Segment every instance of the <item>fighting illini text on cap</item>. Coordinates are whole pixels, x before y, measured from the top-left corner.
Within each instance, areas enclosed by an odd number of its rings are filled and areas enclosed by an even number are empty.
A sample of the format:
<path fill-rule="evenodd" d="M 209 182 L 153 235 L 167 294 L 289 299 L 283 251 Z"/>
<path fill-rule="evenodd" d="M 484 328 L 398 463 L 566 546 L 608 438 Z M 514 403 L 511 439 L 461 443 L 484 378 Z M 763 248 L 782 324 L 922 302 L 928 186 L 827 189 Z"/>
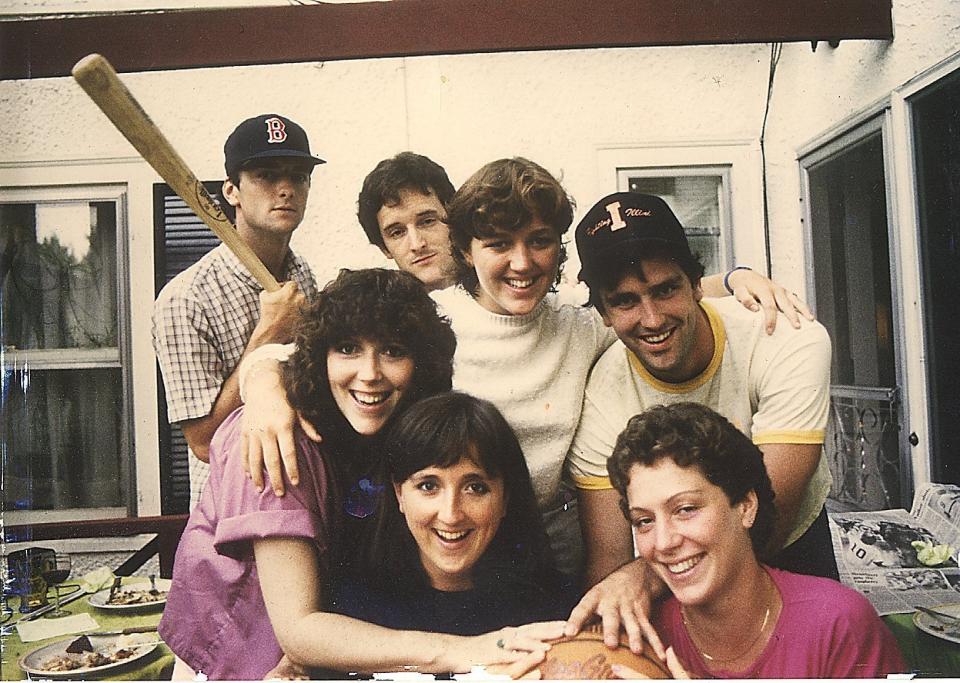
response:
<path fill-rule="evenodd" d="M 578 279 L 588 283 L 601 273 L 609 269 L 612 263 L 639 262 L 644 257 L 644 244 L 651 242 L 658 242 L 669 246 L 684 256 L 692 256 L 683 227 L 665 201 L 658 196 L 627 192 L 619 192 L 604 197 L 593 206 L 576 227 L 575 236 L 578 253 L 582 266 Z"/>

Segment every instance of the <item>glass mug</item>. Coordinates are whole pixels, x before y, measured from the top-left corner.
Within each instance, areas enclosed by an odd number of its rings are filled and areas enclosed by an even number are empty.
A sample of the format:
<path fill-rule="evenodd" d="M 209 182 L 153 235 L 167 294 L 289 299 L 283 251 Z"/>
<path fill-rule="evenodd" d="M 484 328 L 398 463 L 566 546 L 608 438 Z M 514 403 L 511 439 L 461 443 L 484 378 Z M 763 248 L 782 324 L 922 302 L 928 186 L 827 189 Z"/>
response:
<path fill-rule="evenodd" d="M 42 574 L 55 562 L 55 551 L 48 548 L 30 547 L 25 549 L 11 553 L 7 556 L 7 566 L 12 594 L 20 596 L 20 613 L 31 612 L 48 604 L 47 595 L 47 584 Z"/>

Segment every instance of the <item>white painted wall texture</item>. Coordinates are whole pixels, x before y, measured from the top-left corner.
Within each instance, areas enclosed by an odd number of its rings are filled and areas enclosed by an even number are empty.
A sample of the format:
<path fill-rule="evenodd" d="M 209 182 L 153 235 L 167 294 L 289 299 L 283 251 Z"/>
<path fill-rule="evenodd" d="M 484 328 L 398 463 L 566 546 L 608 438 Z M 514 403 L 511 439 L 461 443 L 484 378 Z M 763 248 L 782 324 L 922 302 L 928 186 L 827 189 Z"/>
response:
<path fill-rule="evenodd" d="M 122 78 L 200 178 L 222 179 L 222 142 L 241 119 L 268 111 L 286 114 L 307 128 L 315 152 L 329 162 L 315 171 L 308 216 L 292 243 L 313 265 L 321 283 L 334 276 L 338 268 L 384 264 L 379 252 L 368 245 L 355 219 L 355 202 L 363 177 L 380 159 L 405 149 L 419 150 L 446 166 L 456 185 L 489 159 L 523 154 L 560 176 L 584 213 L 602 192 L 616 189 L 598 176 L 598 151 L 604 147 L 759 139 L 765 103 L 770 45 L 615 49 L 408 58 L 129 74 Z M 804 275 L 797 149 L 851 115 L 890 94 L 891 90 L 960 49 L 960 3 L 956 0 L 894 0 L 895 39 L 891 42 L 843 41 L 836 50 L 821 42 L 815 53 L 808 44 L 784 45 L 777 72 L 767 133 L 767 162 L 774 277 L 802 292 Z M 0 184 L 16 184 L 20 166 L 85 160 L 94 163 L 136 154 L 69 78 L 0 82 Z M 131 185 L 133 207 L 131 229 L 140 247 L 132 255 L 132 270 L 143 278 L 135 286 L 150 286 L 152 262 L 149 185 Z M 134 337 L 148 335 L 149 322 L 142 311 L 134 317 Z M 136 366 L 153 368 L 147 345 L 137 344 Z M 122 182 L 128 166 L 117 165 L 113 180 Z M 759 226 L 735 225 L 733 230 L 759 232 Z M 568 277 L 576 274 L 576 260 L 571 261 Z"/>
<path fill-rule="evenodd" d="M 329 162 L 315 172 L 308 217 L 293 241 L 324 278 L 334 275 L 338 267 L 383 263 L 378 251 L 368 248 L 354 216 L 356 196 L 364 175 L 382 158 L 408 148 L 427 154 L 446 166 L 456 185 L 491 158 L 518 155 L 531 157 L 559 176 L 585 211 L 596 198 L 596 151 L 603 144 L 758 137 L 766 80 L 766 48 L 760 45 L 732 47 L 598 50 L 415 58 L 129 74 L 122 79 L 201 178 L 222 178 L 222 143 L 235 124 L 245 117 L 268 111 L 283 112 L 306 127 L 316 152 Z M 133 150 L 69 78 L 0 83 L 0 113 L 8 123 L 0 131 L 1 160 L 7 167 L 21 163 L 108 159 L 133 155 Z M 134 230 L 150 230 L 149 225 L 135 225 Z"/>

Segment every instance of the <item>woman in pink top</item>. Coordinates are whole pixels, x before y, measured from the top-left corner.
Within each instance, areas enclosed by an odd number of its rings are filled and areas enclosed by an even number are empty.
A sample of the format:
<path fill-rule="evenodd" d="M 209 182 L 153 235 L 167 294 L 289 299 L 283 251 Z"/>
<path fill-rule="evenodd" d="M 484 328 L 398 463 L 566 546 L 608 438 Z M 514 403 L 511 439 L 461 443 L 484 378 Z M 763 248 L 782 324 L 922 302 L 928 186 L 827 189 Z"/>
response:
<path fill-rule="evenodd" d="M 619 437 L 609 465 L 611 481 L 621 495 L 623 511 L 632 526 L 637 550 L 673 593 L 656 614 L 655 626 L 669 648 L 667 659 L 675 677 L 714 678 L 881 678 L 907 669 L 893 637 L 864 596 L 834 581 L 791 573 L 764 566 L 762 561 L 773 525 L 773 494 L 759 449 L 727 420 L 701 404 L 685 403 L 657 407 L 632 418 Z M 622 669 L 618 673 L 627 678 L 632 673 Z"/>

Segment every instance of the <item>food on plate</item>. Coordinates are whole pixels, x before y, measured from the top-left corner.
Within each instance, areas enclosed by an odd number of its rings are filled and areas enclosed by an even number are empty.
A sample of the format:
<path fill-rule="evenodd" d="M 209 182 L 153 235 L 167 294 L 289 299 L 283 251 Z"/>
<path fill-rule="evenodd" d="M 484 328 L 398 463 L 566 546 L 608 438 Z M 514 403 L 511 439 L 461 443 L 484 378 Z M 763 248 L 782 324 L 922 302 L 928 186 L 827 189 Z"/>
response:
<path fill-rule="evenodd" d="M 63 654 L 51 658 L 42 664 L 41 670 L 47 672 L 62 672 L 103 666 L 120 662 L 137 654 L 137 650 L 128 648 L 101 650 L 76 654 Z"/>
<path fill-rule="evenodd" d="M 129 605 L 151 603 L 162 601 L 166 599 L 167 591 L 153 590 L 147 589 L 143 590 L 137 589 L 124 589 L 118 591 L 107 600 L 105 604 L 112 605 Z"/>

